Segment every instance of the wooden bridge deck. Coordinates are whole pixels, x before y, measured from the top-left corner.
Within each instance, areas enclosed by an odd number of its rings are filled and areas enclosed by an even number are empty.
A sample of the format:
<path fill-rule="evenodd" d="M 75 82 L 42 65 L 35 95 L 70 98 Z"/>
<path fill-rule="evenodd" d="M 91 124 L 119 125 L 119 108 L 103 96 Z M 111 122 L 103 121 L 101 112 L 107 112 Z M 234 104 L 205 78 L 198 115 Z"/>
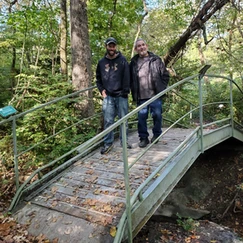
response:
<path fill-rule="evenodd" d="M 101 155 L 99 148 L 84 158 L 78 161 L 69 168 L 63 172 L 59 178 L 54 180 L 52 184 L 31 200 L 15 214 L 19 223 L 29 224 L 28 231 L 34 235 L 44 234 L 50 239 L 57 238 L 59 243 L 77 243 L 106 243 L 113 242 L 114 238 L 110 234 L 110 230 L 117 225 L 125 209 L 125 187 L 123 173 L 122 147 L 120 145 L 119 141 L 116 141 L 112 150 L 106 155 Z M 181 129 L 177 128 L 171 130 L 140 159 L 131 169 L 130 173 L 131 195 L 138 187 L 157 167 L 163 160 L 167 158 L 186 137 L 193 131 L 189 129 Z M 130 163 L 144 150 L 138 147 L 138 141 L 137 132 L 129 134 L 129 140 L 133 148 L 128 150 L 128 159 Z"/>

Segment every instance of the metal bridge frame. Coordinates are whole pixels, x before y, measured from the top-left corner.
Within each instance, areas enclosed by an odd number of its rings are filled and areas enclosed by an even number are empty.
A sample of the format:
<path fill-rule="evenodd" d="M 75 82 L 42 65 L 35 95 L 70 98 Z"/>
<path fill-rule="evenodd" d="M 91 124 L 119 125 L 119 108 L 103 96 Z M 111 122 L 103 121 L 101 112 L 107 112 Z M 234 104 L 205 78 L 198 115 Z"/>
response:
<path fill-rule="evenodd" d="M 16 121 L 18 118 L 22 117 L 31 112 L 70 97 L 78 96 L 81 93 L 95 88 L 95 86 L 89 88 L 54 100 L 22 113 L 14 115 L 0 122 L 0 125 L 8 122 L 12 122 L 13 147 L 14 155 L 14 165 L 17 191 L 10 206 L 9 211 L 13 210 L 24 196 L 29 194 L 34 191 L 39 192 L 50 183 L 50 181 L 72 164 L 84 156 L 98 146 L 102 141 L 105 134 L 122 126 L 123 147 L 124 176 L 126 192 L 126 209 L 117 227 L 117 232 L 114 239 L 114 243 L 120 242 L 126 239 L 130 243 L 139 231 L 169 194 L 182 177 L 202 152 L 231 137 L 243 141 L 242 125 L 234 121 L 233 100 L 233 80 L 222 76 L 212 75 L 205 75 L 206 69 L 202 72 L 184 79 L 171 86 L 134 110 L 102 132 L 60 157 L 33 172 L 27 180 L 21 185 L 19 185 L 18 158 L 21 155 L 39 145 L 39 143 L 20 153 L 17 150 Z M 177 147 L 177 148 L 139 187 L 131 197 L 130 193 L 129 170 L 146 152 L 154 144 L 150 144 L 132 163 L 128 163 L 126 140 L 126 127 L 127 121 L 145 107 L 155 100 L 172 91 L 177 87 L 188 82 L 194 82 L 198 85 L 199 101 L 199 106 L 192 109 L 163 131 L 160 136 L 154 143 L 158 140 L 173 127 L 176 127 L 184 118 L 189 116 L 195 111 L 199 111 L 199 125 L 184 142 Z M 212 104 L 203 104 L 203 93 L 202 80 L 205 76 L 215 78 L 225 79 L 229 82 L 230 94 L 229 101 L 221 102 L 230 105 L 230 112 L 229 117 L 224 119 L 207 124 L 203 124 L 203 108 Z M 55 164 L 62 159 L 74 152 L 78 150 L 79 154 L 67 161 L 55 169 L 41 177 L 41 172 L 45 169 Z M 163 172 L 149 188 L 145 190 L 145 188 L 162 168 Z M 210 132 L 205 133 L 207 127 L 217 125 L 218 128 Z M 36 174 L 39 179 L 31 183 L 31 181 Z M 51 137 L 49 137 L 41 142 L 44 142 Z M 63 131 L 60 131 L 52 137 Z"/>
<path fill-rule="evenodd" d="M 233 118 L 234 114 L 233 109 L 233 96 L 232 91 L 234 82 L 229 78 L 216 75 L 207 75 L 199 73 L 198 79 L 199 99 L 199 106 L 187 113 L 175 122 L 161 134 L 158 139 L 168 132 L 168 130 L 175 126 L 185 117 L 194 111 L 199 109 L 200 119 L 200 124 L 190 135 L 184 142 L 180 144 L 174 152 L 165 160 L 161 164 L 138 188 L 130 199 L 130 195 L 128 195 L 130 203 L 127 205 L 127 209 L 124 213 L 120 221 L 114 243 L 118 243 L 126 239 L 130 243 L 132 243 L 132 240 L 169 194 L 198 157 L 201 154 L 206 150 L 232 137 L 233 137 L 243 142 L 243 125 L 235 122 Z M 229 101 L 230 109 L 230 117 L 203 125 L 203 107 L 213 104 L 203 104 L 202 94 L 203 90 L 202 85 L 202 80 L 204 76 L 225 79 L 229 81 L 230 95 Z M 194 79 L 197 75 L 184 79 L 171 86 L 164 91 L 152 98 L 144 104 L 136 109 L 139 110 L 158 98 L 182 84 Z M 144 192 L 142 192 L 145 187 L 158 173 L 163 167 L 163 171 L 153 184 Z M 216 125 L 220 127 L 210 132 L 204 133 L 206 128 L 211 126 Z M 146 151 L 144 151 L 130 166 L 134 165 L 137 161 Z M 125 169 L 125 178 L 129 176 L 128 172 Z M 128 193 L 130 191 L 129 184 L 126 185 Z M 148 150 L 154 144 L 150 144 L 147 149 Z M 218 104 L 226 103 L 228 102 L 221 102 Z M 123 163 L 127 163 L 125 159 Z"/>

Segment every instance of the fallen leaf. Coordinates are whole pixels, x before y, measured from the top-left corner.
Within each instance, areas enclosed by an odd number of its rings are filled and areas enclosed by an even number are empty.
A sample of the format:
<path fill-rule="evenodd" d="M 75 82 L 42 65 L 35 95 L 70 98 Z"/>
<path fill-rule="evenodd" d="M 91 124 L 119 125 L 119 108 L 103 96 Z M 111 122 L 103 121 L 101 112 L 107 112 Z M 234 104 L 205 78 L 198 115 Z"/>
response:
<path fill-rule="evenodd" d="M 71 233 L 71 229 L 69 228 L 67 229 L 63 232 L 67 235 L 69 235 Z"/>
<path fill-rule="evenodd" d="M 55 186 L 54 185 L 51 189 L 52 194 L 53 193 L 57 193 L 55 192 L 59 189 Z"/>
<path fill-rule="evenodd" d="M 161 232 L 162 234 L 166 234 L 167 235 L 172 233 L 170 231 L 166 229 L 162 229 Z"/>
<path fill-rule="evenodd" d="M 56 221 L 57 223 L 57 218 L 55 217 L 53 218 L 52 218 L 51 222 L 55 223 Z"/>
<path fill-rule="evenodd" d="M 101 193 L 101 190 L 99 189 L 97 189 L 92 192 L 96 195 L 97 195 Z"/>
<path fill-rule="evenodd" d="M 87 173 L 85 174 L 89 174 L 92 175 L 94 172 L 94 170 L 89 170 L 85 172 Z"/>
<path fill-rule="evenodd" d="M 116 227 L 114 226 L 113 225 L 110 229 L 110 235 L 113 237 L 115 237 L 116 233 Z"/>
<path fill-rule="evenodd" d="M 111 212 L 111 206 L 109 205 L 105 205 L 103 209 L 104 209 L 104 212 Z"/>
<path fill-rule="evenodd" d="M 51 204 L 52 207 L 55 207 L 57 205 L 57 201 L 53 201 Z"/>

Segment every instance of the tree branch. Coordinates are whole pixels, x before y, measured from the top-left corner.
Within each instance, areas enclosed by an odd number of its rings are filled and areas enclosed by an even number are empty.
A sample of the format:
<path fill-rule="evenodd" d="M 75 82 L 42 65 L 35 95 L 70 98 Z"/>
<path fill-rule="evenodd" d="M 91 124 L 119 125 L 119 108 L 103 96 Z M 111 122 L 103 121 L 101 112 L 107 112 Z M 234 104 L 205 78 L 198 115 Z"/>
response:
<path fill-rule="evenodd" d="M 191 23 L 184 33 L 181 36 L 177 42 L 170 48 L 169 52 L 165 55 L 164 59 L 165 63 L 166 66 L 170 64 L 171 66 L 175 62 L 175 58 L 178 54 L 184 47 L 187 41 L 193 36 L 194 32 L 198 31 L 198 30 L 202 29 L 203 25 L 219 10 L 225 5 L 231 1 L 229 0 L 209 0 L 202 8 L 196 16 L 191 22 Z"/>
<path fill-rule="evenodd" d="M 137 31 L 134 42 L 135 43 L 138 38 L 139 35 L 141 30 L 142 23 L 144 19 L 148 13 L 148 9 L 146 3 L 146 2 L 147 1 L 143 0 L 144 14 L 143 14 L 141 19 L 137 27 Z M 132 50 L 131 57 L 133 57 L 134 53 L 134 47 Z"/>
<path fill-rule="evenodd" d="M 109 35 L 110 35 L 112 28 L 112 24 L 113 18 L 116 13 L 117 0 L 114 0 L 113 3 L 113 10 L 111 15 L 109 19 L 108 26 L 108 31 Z"/>

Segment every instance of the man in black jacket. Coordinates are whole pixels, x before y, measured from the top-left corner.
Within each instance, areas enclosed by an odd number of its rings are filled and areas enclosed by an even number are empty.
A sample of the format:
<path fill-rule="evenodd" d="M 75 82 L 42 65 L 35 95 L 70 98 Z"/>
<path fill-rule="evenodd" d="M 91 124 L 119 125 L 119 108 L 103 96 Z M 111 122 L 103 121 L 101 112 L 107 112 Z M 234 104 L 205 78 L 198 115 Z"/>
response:
<path fill-rule="evenodd" d="M 130 64 L 131 82 L 131 89 L 133 100 L 137 103 L 137 107 L 138 106 L 144 103 L 162 91 L 166 88 L 169 81 L 169 74 L 165 67 L 165 66 L 160 57 L 148 51 L 148 47 L 146 43 L 143 39 L 138 39 L 135 44 L 135 50 L 137 53 L 132 59 Z M 162 99 L 160 98 L 150 104 L 139 111 L 138 116 L 138 133 L 140 140 L 139 147 L 146 147 L 149 143 L 149 134 L 147 128 L 147 120 L 149 112 L 150 112 L 153 119 L 153 130 L 152 128 L 153 136 L 151 142 L 158 143 L 158 138 L 162 132 Z"/>
<path fill-rule="evenodd" d="M 117 43 L 116 38 L 110 37 L 105 41 L 106 52 L 105 56 L 100 60 L 99 60 L 96 71 L 96 83 L 99 90 L 103 98 L 103 103 L 102 108 L 104 119 L 104 129 L 108 128 L 109 126 L 113 124 L 117 114 L 119 119 L 126 115 L 128 112 L 128 95 L 130 91 L 130 81 L 129 66 L 127 61 L 125 57 L 120 52 L 116 50 Z M 104 146 L 101 150 L 101 154 L 105 154 L 109 152 L 113 145 L 114 139 L 114 135 L 113 131 L 104 136 Z M 120 129 L 120 140 L 122 141 L 121 127 Z M 127 148 L 131 148 L 131 145 L 127 144 Z"/>

